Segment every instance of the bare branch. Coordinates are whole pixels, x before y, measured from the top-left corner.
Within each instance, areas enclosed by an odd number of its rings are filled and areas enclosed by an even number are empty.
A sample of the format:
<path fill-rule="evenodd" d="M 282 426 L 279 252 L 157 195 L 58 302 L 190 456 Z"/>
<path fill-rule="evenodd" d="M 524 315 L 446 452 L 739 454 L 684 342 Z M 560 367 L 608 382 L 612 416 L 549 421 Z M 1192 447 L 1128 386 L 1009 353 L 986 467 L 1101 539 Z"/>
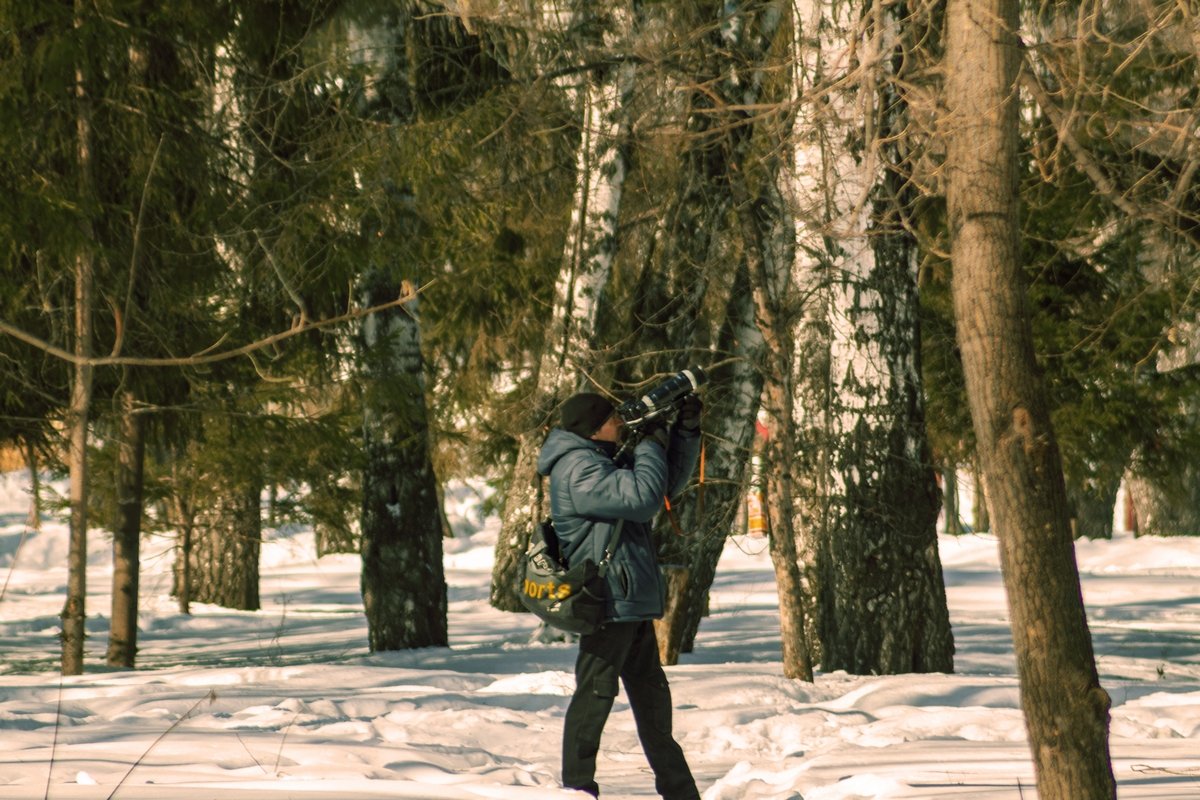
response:
<path fill-rule="evenodd" d="M 402 307 L 413 300 L 437 279 L 433 280 L 414 291 L 402 292 L 396 299 L 374 306 L 355 310 L 330 318 L 304 323 L 264 338 L 233 349 L 214 352 L 225 337 L 204 350 L 189 356 L 169 358 L 150 358 L 113 356 L 101 357 L 81 357 L 39 338 L 0 319 L 0 332 L 26 343 L 54 357 L 74 365 L 166 367 L 192 366 L 219 362 L 256 352 L 301 334 L 324 329 L 396 307 Z"/>
<path fill-rule="evenodd" d="M 1059 141 L 1069 150 L 1079 166 L 1088 176 L 1099 191 L 1124 213 L 1135 218 L 1151 218 L 1158 222 L 1164 222 L 1158 215 L 1145 211 L 1118 190 L 1114 182 L 1108 175 L 1103 168 L 1079 142 L 1071 129 L 1070 122 L 1063 110 L 1054 103 L 1030 69 L 1022 69 L 1020 77 L 1020 81 L 1054 125 Z"/>
<path fill-rule="evenodd" d="M 257 243 L 263 251 L 268 262 L 275 272 L 286 292 L 299 309 L 301 324 L 306 323 L 308 319 L 308 314 L 306 306 L 303 300 L 290 284 L 273 255 L 271 250 L 263 239 L 260 232 L 256 229 L 254 233 Z"/>

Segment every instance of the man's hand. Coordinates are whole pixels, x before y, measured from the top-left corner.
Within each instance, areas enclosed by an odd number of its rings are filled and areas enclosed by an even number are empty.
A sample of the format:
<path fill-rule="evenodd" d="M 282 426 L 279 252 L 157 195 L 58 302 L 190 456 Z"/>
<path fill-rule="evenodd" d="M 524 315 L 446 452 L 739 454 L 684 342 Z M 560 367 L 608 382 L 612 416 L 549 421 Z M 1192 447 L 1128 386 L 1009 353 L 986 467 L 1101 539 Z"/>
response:
<path fill-rule="evenodd" d="M 700 428 L 703 403 L 697 394 L 691 393 L 684 398 L 681 404 L 676 423 L 681 430 L 689 432 L 697 432 Z"/>

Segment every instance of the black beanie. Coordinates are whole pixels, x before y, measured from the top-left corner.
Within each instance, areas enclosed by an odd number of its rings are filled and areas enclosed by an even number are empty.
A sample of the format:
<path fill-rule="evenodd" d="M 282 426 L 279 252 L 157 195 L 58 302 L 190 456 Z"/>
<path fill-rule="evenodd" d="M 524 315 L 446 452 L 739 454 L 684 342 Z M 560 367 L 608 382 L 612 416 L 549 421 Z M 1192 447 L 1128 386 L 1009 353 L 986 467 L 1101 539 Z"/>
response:
<path fill-rule="evenodd" d="M 593 393 L 578 393 L 567 399 L 561 407 L 560 425 L 563 429 L 576 434 L 584 438 L 588 438 L 597 431 L 612 414 L 614 410 L 613 403 L 601 395 Z"/>

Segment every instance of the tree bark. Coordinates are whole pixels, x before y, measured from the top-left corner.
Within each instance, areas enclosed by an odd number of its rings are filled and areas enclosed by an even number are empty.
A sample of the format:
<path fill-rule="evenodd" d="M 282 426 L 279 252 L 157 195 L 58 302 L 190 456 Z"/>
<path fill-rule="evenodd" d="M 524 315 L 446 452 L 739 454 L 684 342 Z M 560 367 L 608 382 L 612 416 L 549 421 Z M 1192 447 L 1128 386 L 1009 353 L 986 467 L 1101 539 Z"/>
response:
<path fill-rule="evenodd" d="M 947 195 L 952 247 L 954 307 L 969 402 L 995 529 L 1000 543 L 1001 564 L 1009 603 L 1022 702 L 1041 800 L 1098 800 L 1117 796 L 1108 748 L 1108 696 L 1099 684 L 1071 537 L 1061 462 L 1034 353 L 1030 312 L 1022 283 L 1017 199 L 1018 173 L 1018 119 L 1016 79 L 1020 61 L 1017 0 L 950 0 L 947 7 L 946 89 Z"/>
<path fill-rule="evenodd" d="M 978 462 L 978 455 L 972 467 L 973 488 L 974 492 L 972 514 L 973 532 L 989 532 L 991 528 L 986 489 L 983 480 L 982 469 Z"/>
<path fill-rule="evenodd" d="M 1136 530 L 1138 536 L 1200 536 L 1200 475 L 1194 467 L 1186 466 L 1171 475 L 1155 475 L 1151 476 L 1132 473 L 1129 482 L 1129 489 L 1136 515 Z"/>
<path fill-rule="evenodd" d="M 39 461 L 37 449 L 30 440 L 26 440 L 24 444 L 25 456 L 30 473 L 30 507 L 27 524 L 32 531 L 41 531 L 42 492 L 39 470 Z"/>
<path fill-rule="evenodd" d="M 365 464 L 363 477 L 361 589 L 368 626 L 369 647 L 372 652 L 448 645 L 447 588 L 444 574 L 442 532 L 435 473 L 432 466 L 416 296 L 412 285 L 404 281 L 400 294 L 413 298 L 403 306 L 369 316 L 363 322 L 362 339 L 366 392 L 363 403 Z M 364 278 L 363 303 L 367 308 L 397 294 L 396 287 L 380 269 Z"/>
<path fill-rule="evenodd" d="M 654 622 L 661 663 L 665 665 L 673 665 L 678 663 L 679 651 L 679 640 L 671 634 L 671 627 L 679 628 L 675 621 L 680 617 L 682 604 L 686 602 L 689 571 L 686 566 L 679 564 L 661 564 L 665 585 L 666 599 L 663 616 Z"/>
<path fill-rule="evenodd" d="M 816 602 L 822 668 L 862 674 L 952 671 L 954 647 L 937 548 L 936 521 L 940 504 L 926 437 L 920 368 L 915 243 L 900 221 L 901 206 L 911 199 L 903 173 L 908 109 L 896 86 L 902 81 L 902 7 L 871 2 L 856 6 L 803 3 L 797 33 L 802 77 L 825 101 L 804 106 L 793 138 L 798 149 L 791 191 L 798 214 L 800 245 L 795 282 L 808 300 L 798 338 L 796 390 L 802 430 L 795 444 L 804 460 L 802 470 L 816 477 L 802 481 L 797 529 Z"/>
<path fill-rule="evenodd" d="M 1071 510 L 1074 538 L 1105 539 L 1112 539 L 1116 503 L 1121 481 L 1119 474 L 1114 477 L 1091 477 L 1075 481 L 1067 480 L 1067 491 L 1069 506 Z"/>
<path fill-rule="evenodd" d="M 254 611 L 261 607 L 259 589 L 259 563 L 262 527 L 261 510 L 261 484 L 257 482 L 222 482 L 218 483 L 207 507 L 199 511 L 188 558 L 189 601 L 215 604 L 225 608 Z"/>
<path fill-rule="evenodd" d="M 783 425 L 776 436 L 773 431 L 764 449 L 765 489 L 769 534 L 770 554 L 776 578 L 780 609 L 783 672 L 785 676 L 811 682 L 813 678 L 813 656 L 809 631 L 812 610 L 811 599 L 804 582 L 796 545 L 794 484 L 792 477 L 795 473 L 792 444 L 795 440 L 786 434 L 794 431 L 794 426 Z M 770 417 L 776 421 L 793 419 L 793 395 L 787 382 L 768 378 L 764 390 L 764 404 Z M 781 349 L 788 350 L 785 342 Z"/>
<path fill-rule="evenodd" d="M 763 357 L 762 404 L 768 420 L 769 435 L 763 453 L 767 517 L 769 521 L 770 551 L 777 582 L 781 620 L 782 662 L 785 677 L 813 681 L 812 603 L 804 578 L 797 546 L 795 489 L 797 473 L 795 442 L 797 434 L 794 384 L 796 327 L 802 304 L 792 273 L 797 259 L 792 216 L 776 186 L 777 173 L 775 169 L 753 202 L 741 183 L 734 183 L 744 240 L 754 245 L 747 247 L 756 324 L 761 336 Z"/>
<path fill-rule="evenodd" d="M 113 570 L 110 633 L 106 662 L 111 666 L 133 668 L 136 659 L 140 548 L 144 463 L 144 421 L 136 411 L 133 394 L 127 391 L 121 394 L 120 420 L 121 425 L 116 474 L 116 490 L 117 516 L 113 528 Z"/>
<path fill-rule="evenodd" d="M 174 487 L 167 501 L 172 519 L 171 521 L 177 532 L 177 539 L 172 594 L 176 597 L 181 614 L 190 615 L 193 591 L 192 556 L 195 540 L 195 522 L 196 514 L 190 496 L 185 495 L 179 480 L 181 470 L 177 459 L 171 466 L 174 482 Z"/>

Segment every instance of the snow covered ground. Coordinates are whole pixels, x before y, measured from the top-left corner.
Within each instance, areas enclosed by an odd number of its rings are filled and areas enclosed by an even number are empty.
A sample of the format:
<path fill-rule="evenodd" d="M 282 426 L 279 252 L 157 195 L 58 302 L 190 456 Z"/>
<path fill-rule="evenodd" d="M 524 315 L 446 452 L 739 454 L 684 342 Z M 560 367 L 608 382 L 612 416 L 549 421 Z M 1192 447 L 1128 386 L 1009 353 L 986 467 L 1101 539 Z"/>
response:
<path fill-rule="evenodd" d="M 171 540 L 151 537 L 144 543 L 139 666 L 135 672 L 104 668 L 111 568 L 105 532 L 92 531 L 86 676 L 59 678 L 58 626 L 65 590 L 66 525 L 56 518 L 26 537 L 27 475 L 17 472 L 0 475 L 0 732 L 0 798 L 137 798 L 159 800 L 322 798 L 569 798 L 557 782 L 562 717 L 572 686 L 573 645 L 530 643 L 531 618 L 497 612 L 485 602 L 497 520 L 479 518 L 479 494 L 467 486 L 450 493 L 447 505 L 458 535 L 447 547 L 451 648 L 370 655 L 358 589 L 357 556 L 315 557 L 310 530 L 272 530 L 263 551 L 262 612 L 244 613 L 203 606 L 182 617 L 169 597 Z M 774 581 L 764 541 L 730 540 L 695 651 L 670 670 L 678 736 L 689 756 L 705 800 L 847 800 L 851 798 L 964 798 L 968 800 L 1027 800 L 1037 796 L 1026 744 L 994 538 L 972 535 L 940 542 L 957 645 L 956 674 L 874 677 L 821 673 L 813 685 L 781 677 Z M 1102 682 L 1112 696 L 1112 753 L 1122 799 L 1200 797 L 1200 539 L 1121 539 L 1077 546 Z M 605 798 L 654 798 L 653 782 L 639 748 L 628 709 L 619 698 L 603 744 L 598 775 Z"/>

